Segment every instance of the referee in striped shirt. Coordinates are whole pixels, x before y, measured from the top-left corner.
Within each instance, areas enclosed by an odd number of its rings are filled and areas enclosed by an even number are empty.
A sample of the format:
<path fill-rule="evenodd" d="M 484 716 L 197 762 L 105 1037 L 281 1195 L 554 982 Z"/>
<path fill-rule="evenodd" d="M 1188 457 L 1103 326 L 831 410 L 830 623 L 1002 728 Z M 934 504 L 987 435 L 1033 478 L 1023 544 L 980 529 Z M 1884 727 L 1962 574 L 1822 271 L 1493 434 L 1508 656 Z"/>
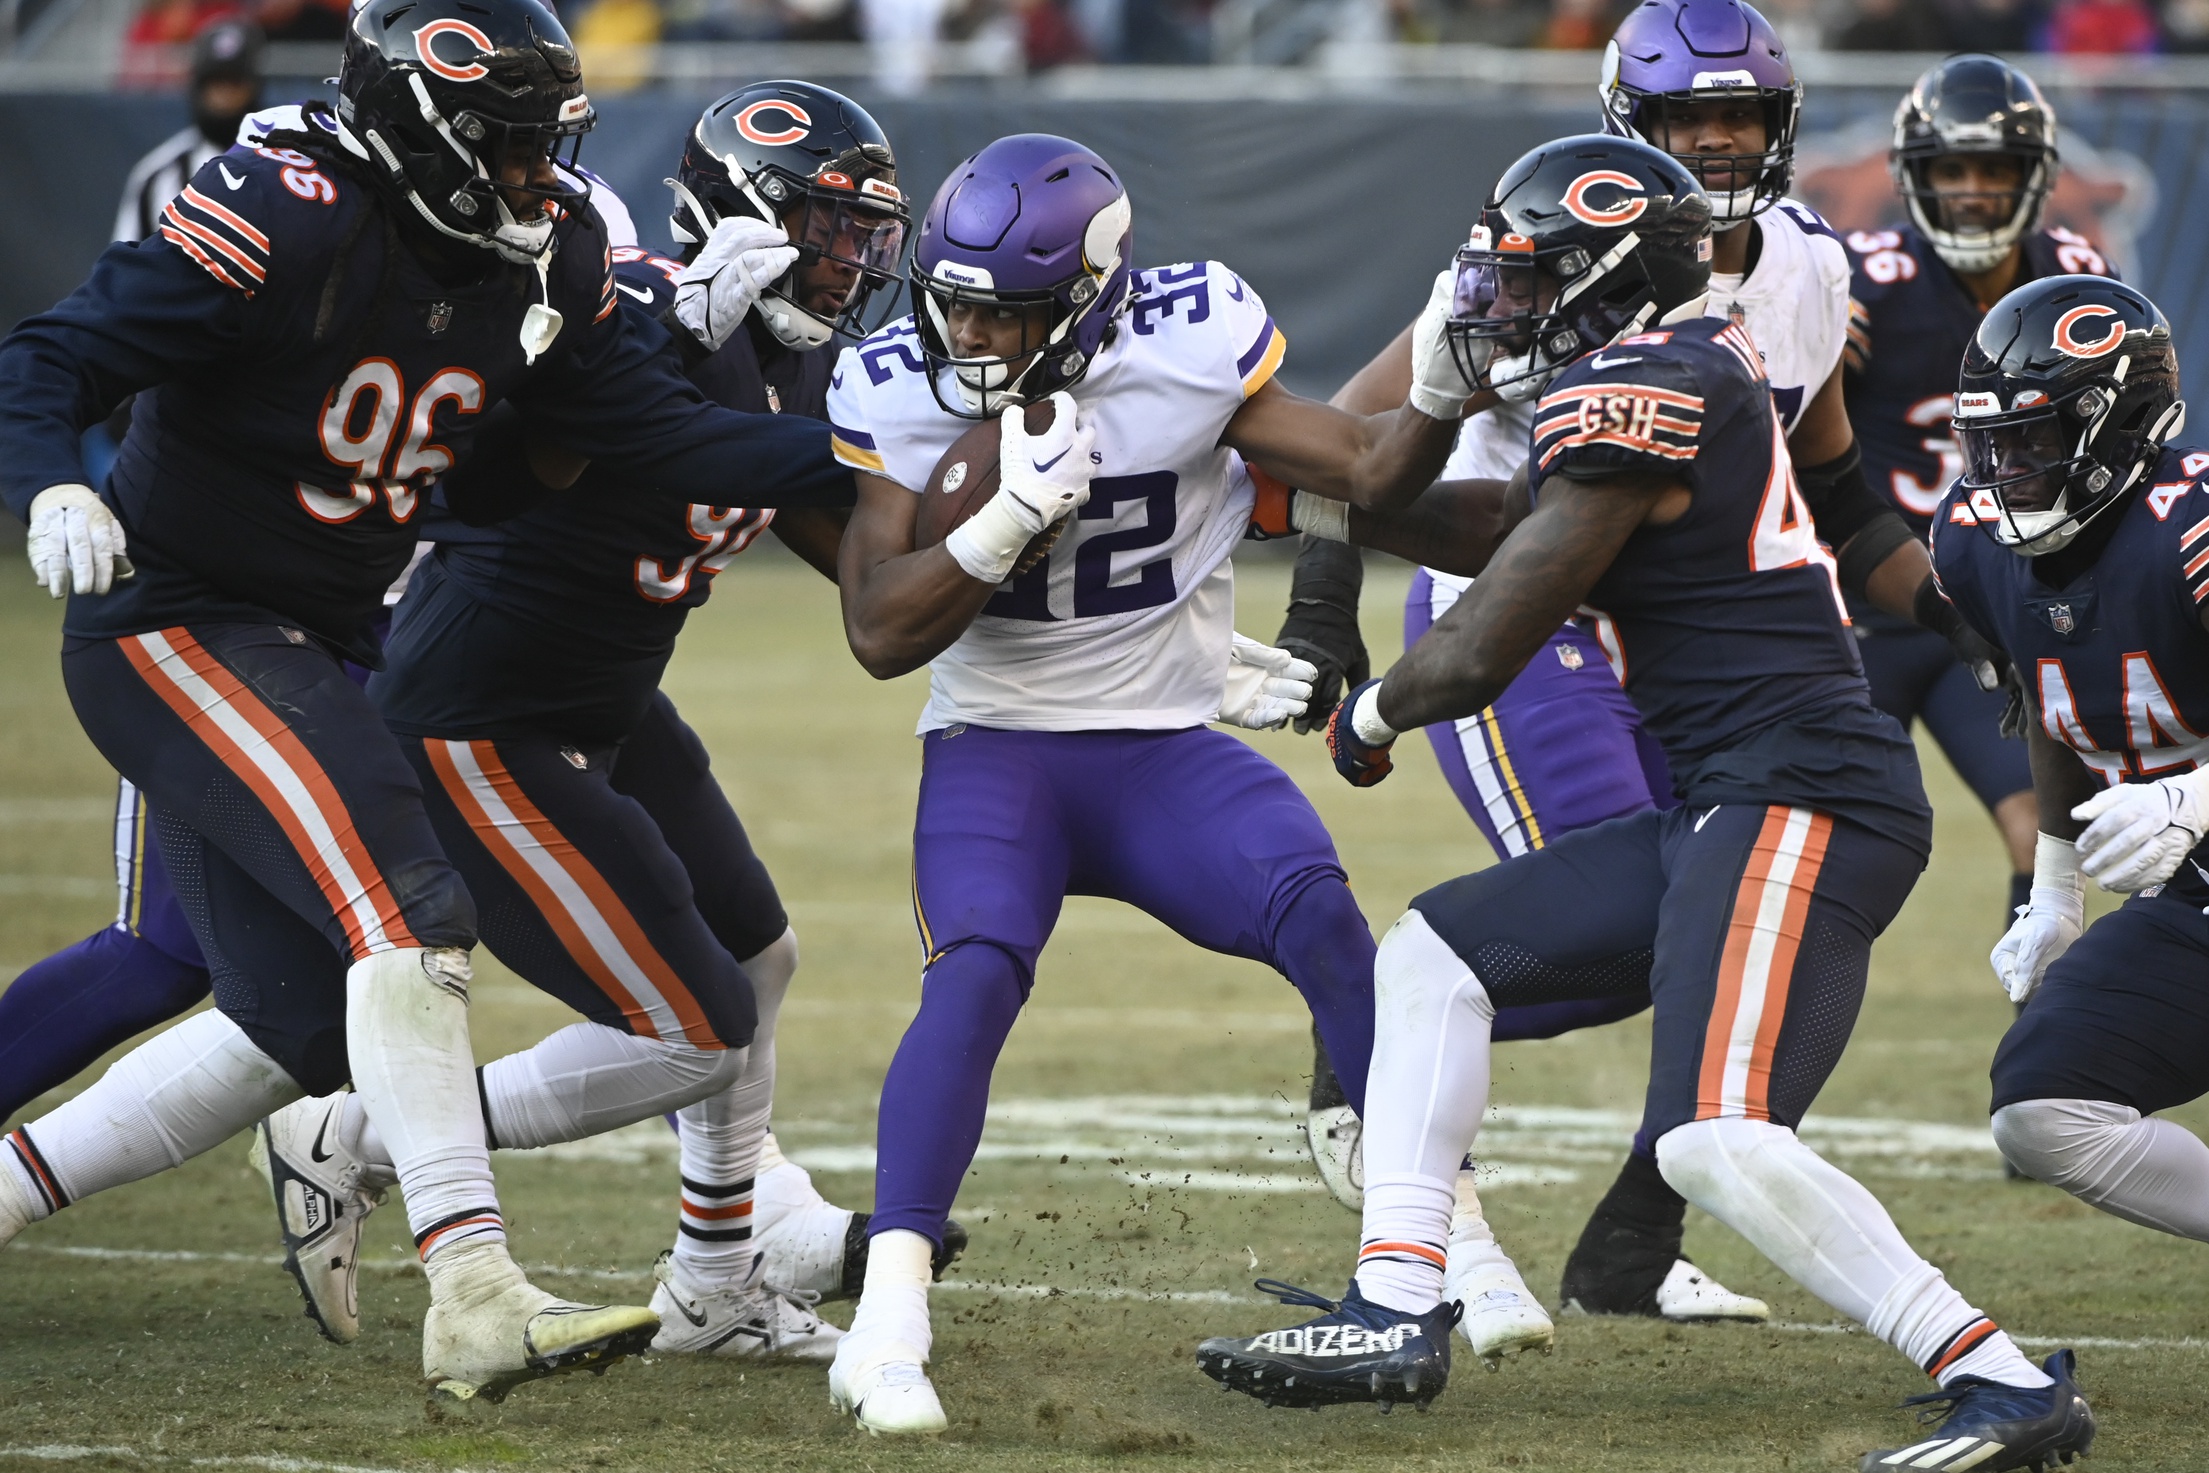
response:
<path fill-rule="evenodd" d="M 117 241 L 138 241 L 154 233 L 162 211 L 206 161 L 232 144 L 243 119 L 261 103 L 263 34 L 250 20 L 232 17 L 211 22 L 193 40 L 190 76 L 191 125 L 159 144 L 135 165 L 126 183 L 112 234 Z"/>

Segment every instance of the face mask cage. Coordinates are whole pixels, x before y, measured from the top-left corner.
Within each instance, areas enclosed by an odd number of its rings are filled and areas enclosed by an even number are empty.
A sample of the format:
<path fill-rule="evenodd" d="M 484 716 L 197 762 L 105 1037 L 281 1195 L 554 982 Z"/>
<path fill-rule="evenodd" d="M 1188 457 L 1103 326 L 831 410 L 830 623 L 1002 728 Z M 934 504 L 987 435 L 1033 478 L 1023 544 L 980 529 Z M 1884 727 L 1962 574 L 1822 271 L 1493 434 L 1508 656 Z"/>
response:
<path fill-rule="evenodd" d="M 514 241 L 526 249 L 553 215 L 581 208 L 591 195 L 590 183 L 577 171 L 582 136 L 595 125 L 595 113 L 586 108 L 579 117 L 555 123 L 512 123 L 468 109 L 437 125 L 440 132 L 474 171 L 443 202 L 466 222 L 470 229 L 492 239 L 528 235 L 529 242 Z M 502 182 L 502 170 L 520 164 L 521 182 Z M 512 205 L 517 197 L 529 203 L 518 213 Z M 540 175 L 540 164 L 551 164 L 551 169 Z"/>
<path fill-rule="evenodd" d="M 1632 125 L 1642 139 L 1667 152 L 1694 176 L 1711 202 L 1714 226 L 1720 230 L 1742 223 L 1775 205 L 1785 194 L 1791 180 L 1798 95 L 1794 89 L 1738 87 L 1655 94 L 1633 94 Z M 1674 151 L 1666 145 L 1675 125 L 1683 127 L 1675 111 L 1691 104 L 1699 106 L 1730 101 L 1753 101 L 1762 111 L 1766 146 L 1762 151 L 1732 154 Z"/>
<path fill-rule="evenodd" d="M 1997 515 L 1991 532 L 2004 546 L 2027 551 L 2054 551 L 2053 541 L 2073 521 L 2072 490 L 2076 484 L 2092 495 L 2107 487 L 2111 476 L 2085 450 L 2084 437 L 2074 444 L 2055 405 L 2045 402 L 2038 407 L 2005 414 L 1960 414 L 1952 421 L 1965 469 L 1958 485 L 1982 511 L 1990 505 Z"/>
<path fill-rule="evenodd" d="M 1630 231 L 1599 259 L 1578 244 L 1539 252 L 1529 238 L 1508 233 L 1492 245 L 1490 228 L 1482 225 L 1455 258 L 1456 281 L 1447 338 L 1460 371 L 1478 387 L 1520 399 L 1578 357 L 1644 325 L 1655 310 L 1650 292 L 1639 272 L 1619 270 L 1640 239 Z"/>
<path fill-rule="evenodd" d="M 1908 153 L 1898 159 L 1893 172 L 1913 220 L 1947 263 L 1958 270 L 1983 271 L 1998 264 L 2034 224 L 2053 182 L 2047 156 L 2009 150 L 1959 154 L 1946 150 L 1939 152 Z M 1932 179 L 1932 169 L 1941 157 L 2007 157 L 2018 164 L 2018 185 L 2000 189 L 1941 189 Z M 1969 201 L 1988 201 L 1994 204 L 1990 223 L 1974 224 L 1961 217 L 1961 210 Z"/>
<path fill-rule="evenodd" d="M 798 307 L 829 322 L 834 332 L 861 338 L 882 325 L 896 305 L 900 263 L 909 221 L 902 209 L 894 210 L 871 206 L 838 191 L 809 190 L 798 208 L 785 212 L 780 221 L 801 253 L 796 264 L 776 289 L 795 299 Z M 824 314 L 811 304 L 804 282 L 824 262 L 849 281 L 840 307 Z M 870 301 L 886 287 L 890 289 L 879 308 L 869 315 Z"/>
<path fill-rule="evenodd" d="M 916 259 L 909 278 L 916 302 L 915 323 L 923 353 L 930 365 L 929 383 L 941 408 L 961 418 L 982 419 L 1072 385 L 1088 365 L 1067 360 L 1075 353 L 1070 334 L 1096 302 L 1094 289 L 1085 304 L 1070 311 L 1059 289 L 1005 290 L 967 285 L 926 275 Z M 952 320 L 979 311 L 1001 321 L 1007 313 L 1022 323 L 1017 349 L 994 356 L 963 357 L 952 351 Z M 946 397 L 941 380 L 947 367 L 956 390 L 957 404 Z M 1083 276 L 1075 287 L 1091 283 Z"/>

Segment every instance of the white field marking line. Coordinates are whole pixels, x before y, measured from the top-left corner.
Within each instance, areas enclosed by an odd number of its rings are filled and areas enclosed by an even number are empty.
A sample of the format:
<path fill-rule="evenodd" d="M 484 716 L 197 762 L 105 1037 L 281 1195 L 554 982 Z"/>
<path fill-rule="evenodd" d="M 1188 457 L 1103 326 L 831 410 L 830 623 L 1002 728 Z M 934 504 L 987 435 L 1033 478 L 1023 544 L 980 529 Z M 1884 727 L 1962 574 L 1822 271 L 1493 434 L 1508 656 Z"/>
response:
<path fill-rule="evenodd" d="M 1146 1302 L 1170 1302 L 1268 1304 L 1274 1301 L 1222 1290 L 1141 1290 L 1108 1286 L 1076 1286 L 943 1280 L 935 1286 L 943 1291 L 1027 1298 L 1071 1297 Z M 98 1260 L 149 1262 L 211 1262 L 273 1267 L 282 1265 L 282 1256 L 176 1250 L 150 1250 L 72 1245 L 42 1245 L 17 1242 L 14 1250 Z M 2023 1347 L 2070 1347 L 2115 1350 L 2209 1350 L 2209 1339 L 2195 1338 L 2067 1336 L 2015 1336 L 2011 1338 Z M 653 1276 L 640 1270 L 599 1269 L 553 1264 L 528 1264 L 523 1271 L 532 1276 L 588 1278 L 613 1282 L 644 1282 Z M 1749 1328 L 1796 1333 L 1852 1335 L 1864 1333 L 1859 1327 L 1845 1324 L 1773 1321 Z M 416 1258 L 395 1255 L 361 1259 L 363 1269 L 400 1272 L 419 1268 Z M 285 1462 L 284 1468 L 339 1470 L 347 1465 Z M 72 1456 L 107 1454 L 137 1456 L 126 1450 L 93 1449 Z M 0 1448 L 0 1455 L 37 1456 L 41 1454 L 22 1449 Z M 277 1468 L 277 1462 L 257 1465 Z M 227 1459 L 232 1464 L 251 1460 Z"/>
<path fill-rule="evenodd" d="M 157 1463 L 171 1463 L 204 1468 L 241 1467 L 269 1470 L 273 1473 L 398 1473 L 398 1470 L 271 1455 L 206 1456 L 194 1457 L 143 1451 L 126 1446 L 90 1446 L 66 1444 L 0 1446 L 0 1457 L 62 1462 L 104 1458 Z"/>

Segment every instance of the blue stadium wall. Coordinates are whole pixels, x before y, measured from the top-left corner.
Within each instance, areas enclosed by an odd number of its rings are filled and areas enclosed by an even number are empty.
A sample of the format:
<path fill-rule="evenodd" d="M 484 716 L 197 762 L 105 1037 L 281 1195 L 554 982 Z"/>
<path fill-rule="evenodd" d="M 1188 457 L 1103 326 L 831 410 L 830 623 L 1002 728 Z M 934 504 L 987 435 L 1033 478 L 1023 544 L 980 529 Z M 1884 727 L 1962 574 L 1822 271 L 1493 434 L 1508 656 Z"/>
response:
<path fill-rule="evenodd" d="M 1190 71 L 1187 102 L 1075 102 L 987 94 L 880 103 L 874 110 L 897 145 L 907 186 L 924 198 L 956 160 L 997 135 L 1027 129 L 1062 133 L 1088 142 L 1121 168 L 1134 194 L 1138 259 L 1147 264 L 1210 256 L 1228 261 L 1261 291 L 1290 340 L 1285 379 L 1301 391 L 1327 393 L 1412 316 L 1500 169 L 1532 144 L 1589 126 L 1593 109 L 1508 99 L 1366 98 L 1302 102 L 1204 101 L 1206 73 Z M 0 95 L 0 200 L 0 320 L 14 322 L 69 291 L 104 244 L 123 177 L 136 157 L 184 122 L 178 100 L 146 96 Z M 2137 157 L 2152 177 L 2156 204 L 2139 231 L 2131 271 L 2176 323 L 2190 383 L 2209 373 L 2209 296 L 2203 242 L 2209 240 L 2209 100 L 2180 93 L 2066 96 L 2061 112 L 2075 138 Z M 606 98 L 583 159 L 613 182 L 635 212 L 646 244 L 665 247 L 665 177 L 703 97 L 681 91 Z M 1813 100 L 1806 131 L 1876 128 L 1893 96 L 1831 92 Z"/>

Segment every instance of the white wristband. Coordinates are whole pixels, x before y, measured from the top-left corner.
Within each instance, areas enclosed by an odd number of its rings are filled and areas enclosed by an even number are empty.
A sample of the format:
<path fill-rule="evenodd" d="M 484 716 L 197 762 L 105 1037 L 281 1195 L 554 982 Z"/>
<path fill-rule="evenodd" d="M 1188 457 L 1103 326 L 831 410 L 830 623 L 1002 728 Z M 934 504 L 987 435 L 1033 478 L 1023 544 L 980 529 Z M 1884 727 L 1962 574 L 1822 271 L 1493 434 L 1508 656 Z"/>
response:
<path fill-rule="evenodd" d="M 1383 720 L 1378 711 L 1378 696 L 1382 685 L 1376 682 L 1362 693 L 1350 713 L 1352 729 L 1360 740 L 1370 746 L 1383 746 L 1393 741 L 1399 734 Z"/>
<path fill-rule="evenodd" d="M 2073 840 L 2062 839 L 2040 831 L 2036 838 L 2032 889 L 2058 891 L 2083 899 L 2083 882 L 2079 871 L 2076 846 Z"/>
<path fill-rule="evenodd" d="M 1433 419 L 1445 422 L 1458 422 L 1464 418 L 1464 407 L 1471 395 L 1454 396 L 1442 394 L 1425 385 L 1414 382 L 1407 396 L 1411 408 Z"/>
<path fill-rule="evenodd" d="M 993 586 L 1008 577 L 1027 543 L 1042 529 L 1030 527 L 1020 514 L 1021 506 L 1017 500 L 1000 491 L 944 539 L 943 547 L 968 575 Z"/>
<path fill-rule="evenodd" d="M 1317 496 L 1298 489 L 1292 496 L 1290 522 L 1298 531 L 1326 540 L 1346 543 L 1350 541 L 1348 521 L 1349 503 Z"/>

